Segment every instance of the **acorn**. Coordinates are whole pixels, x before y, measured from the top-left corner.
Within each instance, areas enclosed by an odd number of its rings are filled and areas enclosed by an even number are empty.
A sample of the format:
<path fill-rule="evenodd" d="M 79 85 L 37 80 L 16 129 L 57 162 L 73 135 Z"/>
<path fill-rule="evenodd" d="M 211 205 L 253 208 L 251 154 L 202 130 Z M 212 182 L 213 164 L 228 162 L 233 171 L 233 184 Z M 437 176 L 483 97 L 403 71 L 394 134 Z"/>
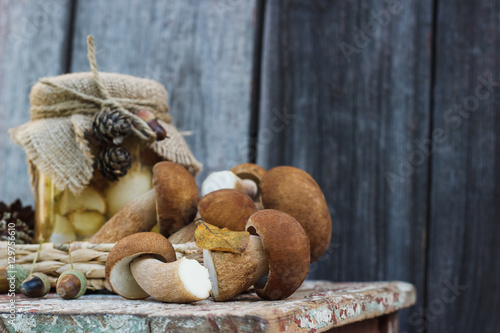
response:
<path fill-rule="evenodd" d="M 78 298 L 84 294 L 86 290 L 87 286 L 87 280 L 84 275 L 80 272 L 71 269 L 64 272 L 60 275 L 57 281 L 56 287 L 56 291 L 59 296 L 64 299 L 74 299 Z"/>
<path fill-rule="evenodd" d="M 46 274 L 36 272 L 31 274 L 25 279 L 21 285 L 21 293 L 27 297 L 32 298 L 36 298 L 45 296 L 50 290 L 50 282 Z"/>
<path fill-rule="evenodd" d="M 61 298 L 66 299 L 76 299 L 83 295 L 86 291 L 87 287 L 87 279 L 81 272 L 74 270 L 71 255 L 70 245 L 68 251 L 71 267 L 71 269 L 63 272 L 59 277 L 56 284 L 56 292 Z"/>
<path fill-rule="evenodd" d="M 43 238 L 39 246 L 38 250 L 34 258 L 30 272 L 27 278 L 22 282 L 20 290 L 23 295 L 30 298 L 36 298 L 45 296 L 50 290 L 50 282 L 47 276 L 43 273 L 33 273 L 34 266 L 39 256 L 43 242 Z"/>

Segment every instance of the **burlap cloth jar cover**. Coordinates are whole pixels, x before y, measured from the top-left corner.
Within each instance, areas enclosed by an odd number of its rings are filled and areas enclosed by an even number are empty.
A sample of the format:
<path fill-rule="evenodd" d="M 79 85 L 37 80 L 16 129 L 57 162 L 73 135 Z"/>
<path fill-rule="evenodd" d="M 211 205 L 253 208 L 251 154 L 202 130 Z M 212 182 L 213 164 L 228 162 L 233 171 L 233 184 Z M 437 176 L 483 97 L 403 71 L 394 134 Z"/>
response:
<path fill-rule="evenodd" d="M 162 159 L 179 163 L 194 175 L 201 171 L 202 165 L 195 159 L 183 137 L 172 123 L 171 117 L 168 113 L 167 92 L 161 84 L 152 80 L 114 73 L 99 73 L 100 88 L 94 73 L 77 73 L 42 79 L 32 87 L 30 96 L 31 110 L 31 121 L 10 130 L 13 141 L 21 145 L 27 153 L 32 186 L 34 191 L 34 177 L 36 169 L 52 179 L 58 189 L 63 190 L 69 188 L 75 195 L 79 193 L 88 185 L 94 174 L 94 157 L 88 137 L 92 134 L 92 124 L 94 116 L 109 102 L 102 95 L 102 87 L 106 90 L 110 97 L 125 110 L 144 109 L 151 111 L 167 132 L 168 137 L 160 141 L 147 141 L 143 143 Z"/>

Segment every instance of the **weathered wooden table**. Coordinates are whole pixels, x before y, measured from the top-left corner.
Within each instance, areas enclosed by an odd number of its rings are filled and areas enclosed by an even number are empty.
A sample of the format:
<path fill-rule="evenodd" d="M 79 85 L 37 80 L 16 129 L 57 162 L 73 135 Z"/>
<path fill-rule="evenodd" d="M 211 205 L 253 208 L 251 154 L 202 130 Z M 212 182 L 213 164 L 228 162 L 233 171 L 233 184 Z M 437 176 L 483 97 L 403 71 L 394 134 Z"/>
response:
<path fill-rule="evenodd" d="M 134 301 L 127 300 L 115 295 L 86 295 L 77 300 L 63 300 L 52 293 L 41 299 L 28 299 L 21 295 L 16 295 L 16 311 L 13 321 L 9 319 L 11 298 L 6 295 L 0 295 L 0 332 L 5 331 L 5 327 L 12 332 L 222 332 L 398 332 L 397 311 L 410 306 L 416 302 L 415 288 L 411 284 L 403 282 L 347 283 L 335 283 L 320 281 L 306 281 L 300 289 L 288 299 L 279 301 L 262 301 L 253 293 L 241 295 L 233 301 L 217 303 L 209 300 L 188 304 L 166 304 L 150 299 Z"/>

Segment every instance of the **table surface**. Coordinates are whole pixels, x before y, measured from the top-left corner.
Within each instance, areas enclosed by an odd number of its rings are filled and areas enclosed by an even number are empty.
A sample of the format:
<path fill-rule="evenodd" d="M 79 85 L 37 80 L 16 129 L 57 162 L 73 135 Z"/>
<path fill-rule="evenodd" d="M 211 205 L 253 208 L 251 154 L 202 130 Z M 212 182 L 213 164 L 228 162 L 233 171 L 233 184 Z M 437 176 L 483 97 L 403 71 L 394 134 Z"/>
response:
<path fill-rule="evenodd" d="M 16 315 L 13 321 L 9 323 L 10 297 L 0 294 L 0 317 L 5 325 L 10 331 L 21 332 L 150 332 L 180 331 L 185 330 L 191 332 L 267 332 L 289 331 L 302 332 L 320 332 L 333 328 L 395 312 L 414 304 L 416 300 L 415 288 L 411 284 L 404 282 L 335 283 L 323 281 L 305 281 L 301 288 L 288 299 L 277 301 L 263 301 L 254 293 L 243 294 L 227 302 L 215 302 L 210 299 L 189 304 L 174 304 L 162 303 L 150 298 L 143 300 L 127 300 L 116 295 L 86 295 L 77 300 L 63 300 L 53 293 L 39 299 L 29 299 L 21 295 L 15 296 Z"/>

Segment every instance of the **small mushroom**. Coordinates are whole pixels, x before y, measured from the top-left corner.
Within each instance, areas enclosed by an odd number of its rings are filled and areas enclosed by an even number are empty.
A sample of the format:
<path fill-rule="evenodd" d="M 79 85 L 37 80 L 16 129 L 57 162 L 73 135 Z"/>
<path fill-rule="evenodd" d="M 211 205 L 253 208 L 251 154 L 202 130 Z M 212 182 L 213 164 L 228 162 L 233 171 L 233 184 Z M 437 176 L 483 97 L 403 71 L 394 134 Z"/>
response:
<path fill-rule="evenodd" d="M 331 239 L 332 225 L 330 213 L 325 198 L 321 189 L 312 177 L 306 172 L 298 168 L 287 166 L 280 166 L 272 169 L 267 172 L 262 179 L 260 185 L 262 193 L 262 202 L 265 209 L 276 209 L 287 213 L 293 217 L 301 224 L 309 238 L 310 244 L 311 261 L 313 262 L 318 260 L 328 248 Z"/>
<path fill-rule="evenodd" d="M 183 258 L 176 261 L 175 252 L 171 243 L 165 237 L 156 233 L 146 232 L 131 235 L 122 239 L 113 247 L 108 256 L 105 267 L 105 274 L 106 280 L 115 293 L 129 299 L 141 299 L 150 296 L 164 302 L 187 303 L 208 298 L 211 290 L 211 286 L 207 270 L 195 260 Z"/>
<path fill-rule="evenodd" d="M 170 236 L 169 239 L 173 244 L 180 244 L 194 241 L 194 234 L 197 226 L 194 222 L 200 220 L 216 226 L 220 228 L 227 228 L 233 231 L 244 231 L 246 226 L 247 219 L 257 211 L 256 205 L 251 198 L 243 193 L 233 189 L 222 189 L 210 193 L 201 198 L 198 204 L 198 213 L 193 222 L 187 225 Z"/>
<path fill-rule="evenodd" d="M 231 171 L 226 170 L 224 171 L 214 172 L 208 175 L 208 176 L 203 182 L 201 188 L 201 195 L 202 197 L 206 195 L 211 192 L 221 189 L 233 189 L 237 190 L 246 194 L 253 199 L 255 198 L 258 192 L 258 188 L 255 182 L 249 179 L 242 180 Z"/>
<path fill-rule="evenodd" d="M 158 222 L 160 233 L 166 237 L 191 222 L 196 214 L 199 195 L 194 178 L 187 170 L 178 164 L 171 162 L 160 162 L 153 167 L 153 181 L 154 189 L 143 194 L 128 203 L 111 218 L 101 228 L 88 242 L 96 244 L 103 243 L 114 243 L 129 235 L 136 233 L 150 231 Z"/>
<path fill-rule="evenodd" d="M 247 221 L 247 230 L 252 234 L 248 247 L 241 255 L 216 251 L 203 250 L 204 264 L 208 269 L 213 288 L 212 294 L 217 301 L 227 300 L 246 290 L 249 286 L 254 285 L 256 292 L 261 298 L 274 300 L 287 298 L 300 287 L 307 275 L 310 263 L 309 240 L 300 224 L 292 217 L 286 213 L 275 210 L 263 210 L 253 214 Z"/>
<path fill-rule="evenodd" d="M 266 170 L 260 166 L 256 164 L 252 163 L 242 163 L 230 169 L 230 171 L 237 175 L 240 179 L 245 180 L 250 180 L 254 182 L 257 186 L 258 190 L 255 198 L 255 202 L 260 200 L 260 182 L 265 174 Z"/>

